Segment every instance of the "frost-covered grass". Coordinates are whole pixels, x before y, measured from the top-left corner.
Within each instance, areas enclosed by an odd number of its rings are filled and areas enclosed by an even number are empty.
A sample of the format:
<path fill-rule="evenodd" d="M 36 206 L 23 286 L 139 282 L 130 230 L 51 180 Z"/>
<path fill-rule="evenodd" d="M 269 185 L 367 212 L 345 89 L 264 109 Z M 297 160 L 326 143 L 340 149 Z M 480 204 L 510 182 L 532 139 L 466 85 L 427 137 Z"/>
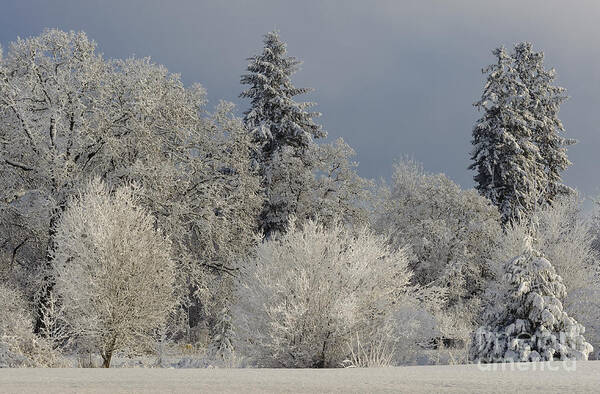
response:
<path fill-rule="evenodd" d="M 596 392 L 600 383 L 600 362 L 596 361 L 571 363 L 527 363 L 511 365 L 495 365 L 496 370 L 486 371 L 476 365 L 404 367 L 361 369 L 356 368 L 338 369 L 143 369 L 0 369 L 0 386 L 3 392 L 53 393 L 135 392 L 223 392 L 227 393 L 252 392 L 311 392 L 410 392 L 414 393 L 435 392 L 475 392 L 480 393 L 503 392 L 567 392 L 571 393 Z"/>

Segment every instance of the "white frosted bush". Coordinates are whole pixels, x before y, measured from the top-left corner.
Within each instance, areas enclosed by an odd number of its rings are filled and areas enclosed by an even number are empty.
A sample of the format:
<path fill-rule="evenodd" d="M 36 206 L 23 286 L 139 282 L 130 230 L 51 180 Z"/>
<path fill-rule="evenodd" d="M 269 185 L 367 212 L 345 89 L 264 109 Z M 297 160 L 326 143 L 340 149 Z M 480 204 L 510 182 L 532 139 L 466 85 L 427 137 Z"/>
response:
<path fill-rule="evenodd" d="M 67 366 L 66 362 L 59 352 L 53 349 L 51 343 L 45 339 L 37 336 L 33 333 L 33 322 L 32 317 L 28 312 L 30 308 L 18 292 L 5 285 L 0 285 L 0 367 L 58 367 Z"/>
<path fill-rule="evenodd" d="M 338 367 L 350 356 L 352 343 L 358 337 L 364 347 L 375 345 L 369 341 L 381 340 L 372 335 L 385 325 L 391 313 L 408 296 L 410 275 L 405 250 L 392 251 L 382 238 L 376 236 L 366 229 L 352 232 L 340 225 L 325 229 L 313 221 L 307 221 L 301 229 L 293 222 L 286 233 L 278 239 L 265 242 L 258 246 L 255 258 L 248 261 L 239 291 L 234 316 L 234 325 L 238 337 L 237 346 L 260 367 Z"/>

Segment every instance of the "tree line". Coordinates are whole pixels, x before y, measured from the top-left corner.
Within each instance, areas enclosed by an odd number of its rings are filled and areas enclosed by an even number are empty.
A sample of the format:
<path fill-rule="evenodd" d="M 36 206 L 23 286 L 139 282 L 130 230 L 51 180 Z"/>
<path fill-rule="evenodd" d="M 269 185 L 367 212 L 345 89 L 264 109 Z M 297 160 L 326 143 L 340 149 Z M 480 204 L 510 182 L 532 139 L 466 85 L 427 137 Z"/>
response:
<path fill-rule="evenodd" d="M 239 118 L 232 103 L 222 102 L 211 112 L 201 85 L 184 86 L 179 76 L 147 59 L 105 59 L 85 33 L 48 30 L 39 36 L 14 41 L 0 60 L 0 354 L 10 366 L 61 366 L 74 354 L 98 353 L 108 368 L 114 354 L 160 354 L 166 344 L 197 344 L 200 327 L 208 333 L 204 348 L 211 363 L 225 365 L 238 356 L 249 366 L 300 367 L 374 366 L 421 362 L 423 357 L 440 362 L 485 362 L 587 359 L 600 344 L 600 277 L 598 267 L 598 223 L 595 215 L 584 215 L 577 192 L 562 183 L 561 174 L 570 164 L 566 153 L 571 141 L 557 115 L 566 97 L 565 89 L 554 85 L 555 71 L 545 69 L 543 55 L 526 42 L 492 51 L 497 62 L 482 70 L 487 78 L 480 101 L 474 105 L 482 114 L 472 130 L 471 169 L 475 171 L 476 190 L 464 190 L 442 174 L 431 174 L 409 158 L 397 161 L 390 185 L 359 177 L 353 149 L 341 139 L 329 142 L 311 103 L 296 100 L 311 89 L 295 87 L 291 79 L 301 62 L 289 54 L 277 31 L 265 34 L 262 52 L 249 58 L 241 95 L 250 105 Z"/>

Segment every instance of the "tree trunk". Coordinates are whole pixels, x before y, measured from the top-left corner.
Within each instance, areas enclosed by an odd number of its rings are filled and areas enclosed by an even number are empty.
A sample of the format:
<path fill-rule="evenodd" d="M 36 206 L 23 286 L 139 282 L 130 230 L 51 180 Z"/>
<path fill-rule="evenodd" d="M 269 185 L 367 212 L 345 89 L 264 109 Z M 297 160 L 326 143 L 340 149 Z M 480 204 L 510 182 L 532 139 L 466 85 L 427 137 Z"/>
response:
<path fill-rule="evenodd" d="M 114 350 L 116 342 L 116 337 L 113 337 L 105 351 L 101 354 L 103 361 L 102 367 L 105 368 L 110 368 L 110 364 L 111 360 Z"/>
<path fill-rule="evenodd" d="M 102 367 L 105 368 L 110 368 L 110 364 L 112 356 L 112 352 L 110 352 L 102 355 L 103 361 Z"/>
<path fill-rule="evenodd" d="M 41 290 L 41 294 L 36 306 L 36 320 L 34 326 L 34 332 L 38 334 L 43 330 L 44 326 L 42 319 L 42 312 L 45 305 L 47 305 L 50 292 L 53 290 L 55 282 L 51 272 L 51 252 L 54 247 L 54 237 L 56 233 L 56 225 L 60 217 L 66 208 L 66 201 L 60 203 L 58 209 L 51 213 L 51 216 L 49 224 L 48 236 L 49 242 L 46 253 L 46 274 L 43 280 L 43 287 Z"/>

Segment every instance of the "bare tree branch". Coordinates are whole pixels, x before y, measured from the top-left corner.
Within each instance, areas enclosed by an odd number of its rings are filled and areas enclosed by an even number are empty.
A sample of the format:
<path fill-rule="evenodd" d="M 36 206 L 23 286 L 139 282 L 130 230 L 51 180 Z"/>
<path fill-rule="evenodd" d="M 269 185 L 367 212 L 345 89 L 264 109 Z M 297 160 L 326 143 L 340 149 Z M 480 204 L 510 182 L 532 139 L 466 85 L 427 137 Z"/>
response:
<path fill-rule="evenodd" d="M 14 161 L 10 159 L 4 159 L 5 163 L 14 167 L 19 168 L 25 171 L 33 171 L 33 168 L 21 163 Z"/>

